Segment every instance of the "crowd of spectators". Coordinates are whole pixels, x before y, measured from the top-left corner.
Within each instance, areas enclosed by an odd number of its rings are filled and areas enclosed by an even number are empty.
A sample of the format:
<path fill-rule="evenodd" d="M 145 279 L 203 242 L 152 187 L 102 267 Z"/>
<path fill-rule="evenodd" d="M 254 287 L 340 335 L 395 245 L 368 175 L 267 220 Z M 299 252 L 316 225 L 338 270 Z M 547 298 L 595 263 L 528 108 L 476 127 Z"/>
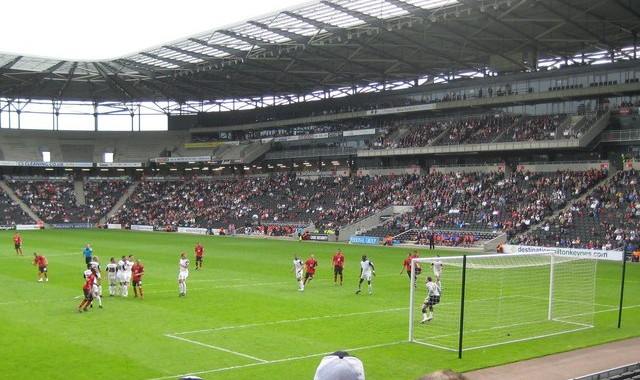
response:
<path fill-rule="evenodd" d="M 636 171 L 621 172 L 564 211 L 560 211 L 569 202 L 582 196 L 608 175 L 605 170 L 587 170 L 544 173 L 519 172 L 433 173 L 418 175 L 365 176 L 305 178 L 289 173 L 261 177 L 248 176 L 214 179 L 187 179 L 173 180 L 143 179 L 132 195 L 108 222 L 129 226 L 134 224 L 151 225 L 159 229 L 173 230 L 179 227 L 219 228 L 271 235 L 290 235 L 297 226 L 314 224 L 325 229 L 342 228 L 392 205 L 411 205 L 414 209 L 386 220 L 384 236 L 397 235 L 407 230 L 428 231 L 443 231 L 437 243 L 445 245 L 473 245 L 478 238 L 477 232 L 506 232 L 512 244 L 540 245 L 585 248 L 619 248 L 637 243 L 640 222 L 639 175 Z M 108 212 L 131 184 L 128 180 L 84 181 L 86 206 L 76 205 L 73 180 L 11 180 L 7 182 L 18 196 L 46 223 L 95 223 Z M 6 195 L 0 195 L 0 210 L 9 210 L 7 224 L 20 223 L 15 215 L 26 218 Z M 546 220 L 541 227 L 534 231 L 529 228 Z"/>
<path fill-rule="evenodd" d="M 395 148 L 420 147 L 426 146 L 433 142 L 433 141 L 455 121 L 438 121 L 428 122 L 415 126 L 407 133 L 395 142 L 390 142 L 390 147 Z"/>
<path fill-rule="evenodd" d="M 640 189 L 640 175 L 636 170 L 618 172 L 610 180 L 594 189 L 588 196 L 572 203 L 569 209 L 558 213 L 540 228 L 525 234 L 514 236 L 510 241 L 515 244 L 595 249 L 631 249 L 639 247 L 638 234 L 640 227 L 640 200 L 638 196 Z"/>
<path fill-rule="evenodd" d="M 91 180 L 85 180 L 83 184 L 85 199 L 85 203 L 88 207 L 89 219 L 92 221 L 98 220 L 112 210 L 116 203 L 132 183 L 129 179 L 107 179 L 103 180 L 93 179 Z"/>
<path fill-rule="evenodd" d="M 508 115 L 487 115 L 482 117 L 478 117 L 454 120 L 447 131 L 447 135 L 440 141 L 437 142 L 436 145 L 453 145 L 483 143 L 490 142 L 500 135 L 518 119 L 519 115 Z"/>
<path fill-rule="evenodd" d="M 430 121 L 418 123 L 414 123 L 409 126 L 409 131 L 395 141 L 386 141 L 384 145 L 378 144 L 372 146 L 372 148 L 395 148 L 422 147 L 432 145 L 445 145 L 470 144 L 490 141 L 497 137 L 504 129 L 515 121 L 518 116 L 504 115 L 489 115 L 489 116 L 465 118 Z M 399 122 L 398 127 L 403 126 Z"/>
<path fill-rule="evenodd" d="M 536 141 L 551 140 L 556 138 L 558 128 L 565 118 L 565 115 L 554 114 L 556 115 L 550 115 L 530 117 L 526 117 L 522 120 L 514 124 L 504 135 L 503 141 Z"/>
<path fill-rule="evenodd" d="M 4 191 L 0 190 L 0 226 L 12 226 L 16 224 L 33 224 L 34 222 L 29 216 L 29 215 L 22 210 L 19 205 L 10 198 Z"/>
<path fill-rule="evenodd" d="M 407 196 L 408 204 L 414 206 L 413 211 L 399 215 L 387 221 L 384 233 L 395 235 L 413 229 L 473 231 L 489 231 L 506 232 L 510 237 L 522 233 L 563 207 L 568 201 L 582 195 L 591 187 L 606 177 L 606 172 L 597 170 L 575 172 L 561 171 L 550 173 L 513 172 L 506 176 L 502 173 L 451 173 L 447 174 L 435 173 L 422 177 L 412 185 L 422 190 Z"/>
<path fill-rule="evenodd" d="M 307 224 L 313 223 L 328 228 L 344 226 L 378 211 L 391 204 L 408 184 L 414 179 L 410 176 L 328 177 L 313 179 L 302 179 L 291 173 L 264 177 L 239 177 L 216 180 L 143 181 L 121 209 L 110 219 L 110 223 L 152 225 L 156 227 L 204 227 L 236 225 L 240 227 L 258 223 L 262 224 L 303 222 Z"/>
<path fill-rule="evenodd" d="M 73 181 L 68 179 L 52 180 L 17 180 L 13 179 L 6 182 L 19 198 L 24 202 L 46 223 L 91 223 L 96 222 L 100 219 L 90 212 L 90 208 L 85 205 L 81 206 L 77 204 Z"/>

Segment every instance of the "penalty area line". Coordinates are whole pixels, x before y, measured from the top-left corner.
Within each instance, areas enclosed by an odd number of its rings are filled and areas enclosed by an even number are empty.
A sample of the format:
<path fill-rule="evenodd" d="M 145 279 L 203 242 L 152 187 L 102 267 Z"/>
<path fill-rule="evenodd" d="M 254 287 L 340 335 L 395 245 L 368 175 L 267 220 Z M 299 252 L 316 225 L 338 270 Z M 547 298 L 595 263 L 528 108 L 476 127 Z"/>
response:
<path fill-rule="evenodd" d="M 184 335 L 196 333 L 211 332 L 223 330 L 257 327 L 281 324 L 302 322 L 307 321 L 344 317 L 364 315 L 397 311 L 408 310 L 408 307 L 402 307 L 400 308 L 394 308 L 361 312 L 357 312 L 341 314 L 319 316 L 313 317 L 308 317 L 296 319 L 291 319 L 268 322 L 242 325 L 238 325 L 226 326 L 214 328 L 179 332 L 175 332 L 167 335 Z"/>
<path fill-rule="evenodd" d="M 269 361 L 262 359 L 231 350 L 220 347 L 207 344 L 193 340 L 188 339 L 176 336 L 169 334 L 165 334 L 165 336 L 171 338 L 202 346 L 225 352 L 243 357 L 260 362 L 261 363 L 265 363 Z"/>
<path fill-rule="evenodd" d="M 213 373 L 246 368 L 271 364 L 281 363 L 318 357 L 325 356 L 332 354 L 335 351 L 318 353 L 300 356 L 273 360 L 255 363 L 250 363 L 241 365 L 225 367 L 202 371 L 193 372 L 149 379 L 146 380 L 163 380 L 174 379 L 183 377 Z M 365 346 L 349 348 L 344 351 L 351 352 L 379 348 L 408 343 L 408 341 L 405 340 L 401 341 Z M 183 339 L 178 337 L 173 337 L 177 339 Z"/>

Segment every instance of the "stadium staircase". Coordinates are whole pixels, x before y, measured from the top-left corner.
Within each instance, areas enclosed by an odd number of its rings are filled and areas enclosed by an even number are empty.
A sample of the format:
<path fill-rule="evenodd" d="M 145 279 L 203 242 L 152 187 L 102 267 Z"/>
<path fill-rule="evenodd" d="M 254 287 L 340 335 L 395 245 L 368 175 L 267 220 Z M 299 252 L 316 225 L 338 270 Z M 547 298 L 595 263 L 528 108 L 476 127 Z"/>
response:
<path fill-rule="evenodd" d="M 243 158 L 243 163 L 247 164 L 251 163 L 257 159 L 262 156 L 271 149 L 272 145 L 271 141 L 264 143 L 260 141 L 252 143 L 249 148 L 248 147 Z"/>
<path fill-rule="evenodd" d="M 35 221 L 43 224 L 45 228 L 51 228 L 51 226 L 43 222 L 33 211 L 29 206 L 24 203 L 6 183 L 4 180 L 0 180 L 0 187 L 10 198 L 12 200 L 17 204 L 18 204 L 21 209 Z"/>
<path fill-rule="evenodd" d="M 125 203 L 133 193 L 139 185 L 139 181 L 135 181 L 125 192 L 119 200 L 115 204 L 111 210 L 102 218 L 100 219 L 99 224 L 104 225 Z"/>
<path fill-rule="evenodd" d="M 86 199 L 84 189 L 84 184 L 82 180 L 75 180 L 74 183 L 74 188 L 76 203 L 76 205 L 81 206 L 87 205 L 86 204 Z"/>
<path fill-rule="evenodd" d="M 406 213 L 413 210 L 413 206 L 389 206 L 379 212 L 351 224 L 341 229 L 339 241 L 347 241 L 351 235 L 355 235 L 357 230 L 360 235 L 366 235 L 366 231 L 370 230 L 381 225 L 384 221 L 390 217 Z"/>
<path fill-rule="evenodd" d="M 599 182 L 594 184 L 590 189 L 580 196 L 567 202 L 563 208 L 557 210 L 551 215 L 543 219 L 539 222 L 531 225 L 528 231 L 534 231 L 542 227 L 548 222 L 555 218 L 561 213 L 568 211 L 574 203 L 578 202 L 583 200 L 589 196 L 591 196 L 594 190 L 612 180 L 618 171 L 617 169 L 611 167 L 607 175 L 604 179 Z"/>

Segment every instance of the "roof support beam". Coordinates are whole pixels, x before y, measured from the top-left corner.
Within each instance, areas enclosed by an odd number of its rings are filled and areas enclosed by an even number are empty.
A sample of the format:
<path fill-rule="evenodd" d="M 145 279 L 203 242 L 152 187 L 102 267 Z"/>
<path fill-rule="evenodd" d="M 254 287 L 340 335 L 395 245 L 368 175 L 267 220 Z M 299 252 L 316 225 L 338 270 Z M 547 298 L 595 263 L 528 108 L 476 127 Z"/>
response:
<path fill-rule="evenodd" d="M 101 63 L 95 62 L 91 64 L 93 64 L 96 69 L 109 86 L 116 92 L 121 94 L 123 101 L 130 101 L 135 97 L 121 86 L 116 79 L 112 78 L 110 74 L 108 73 L 106 68 Z"/>

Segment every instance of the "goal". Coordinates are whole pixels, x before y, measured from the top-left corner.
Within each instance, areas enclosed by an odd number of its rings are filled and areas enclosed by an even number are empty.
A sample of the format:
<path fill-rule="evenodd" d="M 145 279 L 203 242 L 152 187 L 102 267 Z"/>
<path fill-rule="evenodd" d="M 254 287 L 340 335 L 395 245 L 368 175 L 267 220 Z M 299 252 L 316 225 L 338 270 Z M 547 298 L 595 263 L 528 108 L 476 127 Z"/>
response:
<path fill-rule="evenodd" d="M 409 341 L 458 352 L 460 357 L 463 351 L 567 333 L 593 327 L 594 319 L 597 259 L 558 255 L 552 252 L 538 252 L 518 254 L 468 255 L 464 256 L 420 258 L 412 260 L 412 272 L 418 263 L 423 269 L 423 275 L 416 280 L 413 275 L 410 292 Z M 422 324 L 422 310 L 426 295 L 425 281 L 429 275 L 436 281 L 430 264 L 441 260 L 443 267 L 440 284 L 442 288 L 441 301 L 433 307 L 433 319 Z"/>

